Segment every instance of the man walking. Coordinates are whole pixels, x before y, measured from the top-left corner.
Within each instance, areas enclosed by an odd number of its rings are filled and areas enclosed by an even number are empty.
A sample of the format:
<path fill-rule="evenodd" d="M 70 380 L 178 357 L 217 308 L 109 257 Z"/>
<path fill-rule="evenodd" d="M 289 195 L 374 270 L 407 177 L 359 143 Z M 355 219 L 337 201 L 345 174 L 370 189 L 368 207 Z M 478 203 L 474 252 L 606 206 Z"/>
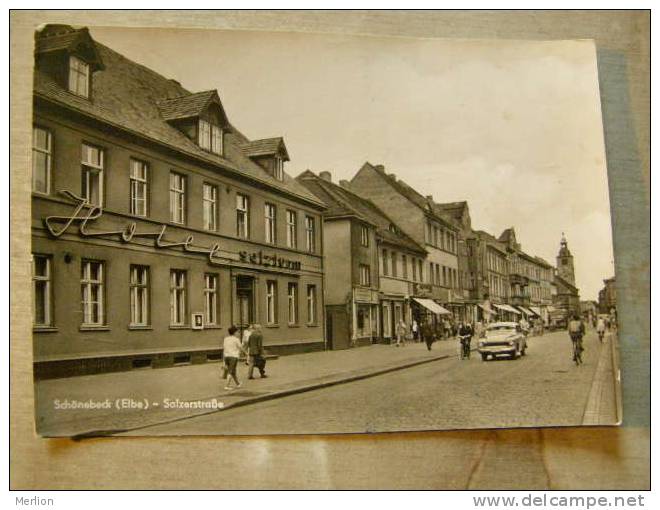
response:
<path fill-rule="evenodd" d="M 406 341 L 407 327 L 403 319 L 400 319 L 396 326 L 396 345 L 397 347 L 401 346 L 405 346 Z"/>
<path fill-rule="evenodd" d="M 432 345 L 435 339 L 435 334 L 432 326 L 429 320 L 426 320 L 423 324 L 421 330 L 422 337 L 426 344 L 428 350 L 431 351 Z"/>
<path fill-rule="evenodd" d="M 223 343 L 223 355 L 226 377 L 226 381 L 225 390 L 231 390 L 231 380 L 233 379 L 236 388 L 242 387 L 237 377 L 237 365 L 241 352 L 244 352 L 241 341 L 236 334 L 239 330 L 234 326 L 230 326 L 228 330 L 229 335 L 224 338 Z"/>
<path fill-rule="evenodd" d="M 265 373 L 266 360 L 263 356 L 263 335 L 261 325 L 257 324 L 254 324 L 250 326 L 251 333 L 248 339 L 247 347 L 248 365 L 248 379 L 253 379 L 253 372 L 255 366 L 259 369 L 261 379 L 268 377 Z"/>

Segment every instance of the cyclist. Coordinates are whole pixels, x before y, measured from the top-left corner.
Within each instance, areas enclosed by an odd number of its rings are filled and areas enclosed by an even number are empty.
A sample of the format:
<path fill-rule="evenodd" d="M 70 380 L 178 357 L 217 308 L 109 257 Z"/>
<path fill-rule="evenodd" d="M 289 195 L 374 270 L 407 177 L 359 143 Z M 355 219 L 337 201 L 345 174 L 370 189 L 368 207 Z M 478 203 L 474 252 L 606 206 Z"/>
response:
<path fill-rule="evenodd" d="M 606 328 L 605 322 L 603 318 L 599 317 L 596 325 L 596 329 L 600 342 L 602 343 Z"/>
<path fill-rule="evenodd" d="M 471 326 L 468 322 L 461 321 L 459 325 L 457 334 L 460 342 L 461 350 L 461 359 L 470 359 L 470 345 L 473 334 L 473 330 Z"/>
<path fill-rule="evenodd" d="M 585 331 L 585 325 L 576 313 L 568 323 L 568 330 L 573 346 L 573 361 L 577 364 L 582 363 L 581 353 L 583 352 L 582 341 Z"/>

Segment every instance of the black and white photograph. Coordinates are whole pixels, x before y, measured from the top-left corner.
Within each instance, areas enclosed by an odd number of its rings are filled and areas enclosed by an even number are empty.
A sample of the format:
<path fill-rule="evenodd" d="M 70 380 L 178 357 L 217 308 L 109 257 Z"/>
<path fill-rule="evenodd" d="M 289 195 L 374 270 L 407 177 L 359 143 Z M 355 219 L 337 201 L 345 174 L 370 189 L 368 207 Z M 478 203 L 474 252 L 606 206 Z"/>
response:
<path fill-rule="evenodd" d="M 35 420 L 38 435 L 56 437 L 349 433 L 618 424 L 621 420 L 617 373 L 618 325 L 616 282 L 596 52 L 593 41 L 438 40 L 216 30 L 153 29 L 45 24 L 34 33 L 33 129 L 31 163 L 32 201 L 31 222 Z"/>

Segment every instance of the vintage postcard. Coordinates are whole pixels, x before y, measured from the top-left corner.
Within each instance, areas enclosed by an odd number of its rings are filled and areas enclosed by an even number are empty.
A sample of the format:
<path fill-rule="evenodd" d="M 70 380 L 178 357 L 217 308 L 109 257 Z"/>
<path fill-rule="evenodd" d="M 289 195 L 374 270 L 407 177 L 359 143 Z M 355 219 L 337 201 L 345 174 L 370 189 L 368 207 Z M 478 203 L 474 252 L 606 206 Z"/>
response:
<path fill-rule="evenodd" d="M 506 427 L 613 425 L 621 421 L 617 377 L 617 309 L 609 200 L 595 46 L 592 41 L 446 40 L 268 32 L 117 28 L 48 24 L 35 32 L 31 171 L 33 331 L 36 430 L 43 436 L 356 433 Z"/>

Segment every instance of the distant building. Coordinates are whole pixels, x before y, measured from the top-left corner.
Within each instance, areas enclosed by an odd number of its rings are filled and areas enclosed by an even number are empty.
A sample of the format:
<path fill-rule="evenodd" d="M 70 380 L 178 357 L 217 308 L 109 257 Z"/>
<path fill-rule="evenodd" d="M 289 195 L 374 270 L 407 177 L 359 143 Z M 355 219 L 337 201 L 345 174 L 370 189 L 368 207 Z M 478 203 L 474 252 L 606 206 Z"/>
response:
<path fill-rule="evenodd" d="M 556 323 L 563 325 L 572 314 L 580 314 L 580 306 L 579 291 L 575 284 L 575 274 L 573 257 L 568 247 L 566 239 L 563 234 L 560 243 L 560 249 L 557 256 L 557 269 L 554 280 L 557 289 L 557 293 L 555 297 L 555 305 L 556 311 L 553 318 Z"/>
<path fill-rule="evenodd" d="M 451 218 L 444 214 L 431 197 L 422 195 L 392 174 L 387 174 L 382 165 L 372 165 L 368 162 L 363 165 L 350 182 L 350 189 L 369 199 L 388 214 L 415 242 L 424 247 L 427 252 L 426 262 L 415 268 L 417 282 L 414 287 L 413 301 L 414 313 L 421 317 L 430 314 L 435 317 L 438 309 L 429 303 L 434 302 L 452 311 L 455 318 L 465 317 L 465 307 L 459 274 L 459 234 L 461 227 Z"/>
<path fill-rule="evenodd" d="M 581 316 L 590 322 L 598 315 L 598 302 L 591 300 L 584 301 L 580 301 L 580 312 Z"/>
<path fill-rule="evenodd" d="M 509 288 L 508 303 L 516 308 L 529 319 L 539 317 L 547 324 L 549 320 L 549 314 L 553 311 L 552 304 L 552 283 L 554 270 L 552 266 L 540 257 L 535 257 L 523 251 L 521 245 L 516 238 L 515 229 L 511 227 L 503 231 L 498 240 L 507 247 L 509 266 Z"/>
<path fill-rule="evenodd" d="M 599 302 L 598 300 L 599 313 L 616 314 L 617 306 L 617 299 L 616 282 L 615 277 L 613 277 L 604 280 L 604 286 L 599 293 Z"/>
<path fill-rule="evenodd" d="M 345 180 L 339 185 L 333 183 L 330 172 L 321 172 L 318 176 L 308 169 L 296 178 L 329 207 L 324 218 L 324 233 L 326 284 L 326 314 L 328 343 L 332 349 L 339 349 L 381 341 L 389 342 L 394 335 L 396 322 L 403 319 L 409 326 L 411 321 L 410 300 L 427 252 L 406 234 L 387 214 L 370 201 L 349 190 Z"/>

